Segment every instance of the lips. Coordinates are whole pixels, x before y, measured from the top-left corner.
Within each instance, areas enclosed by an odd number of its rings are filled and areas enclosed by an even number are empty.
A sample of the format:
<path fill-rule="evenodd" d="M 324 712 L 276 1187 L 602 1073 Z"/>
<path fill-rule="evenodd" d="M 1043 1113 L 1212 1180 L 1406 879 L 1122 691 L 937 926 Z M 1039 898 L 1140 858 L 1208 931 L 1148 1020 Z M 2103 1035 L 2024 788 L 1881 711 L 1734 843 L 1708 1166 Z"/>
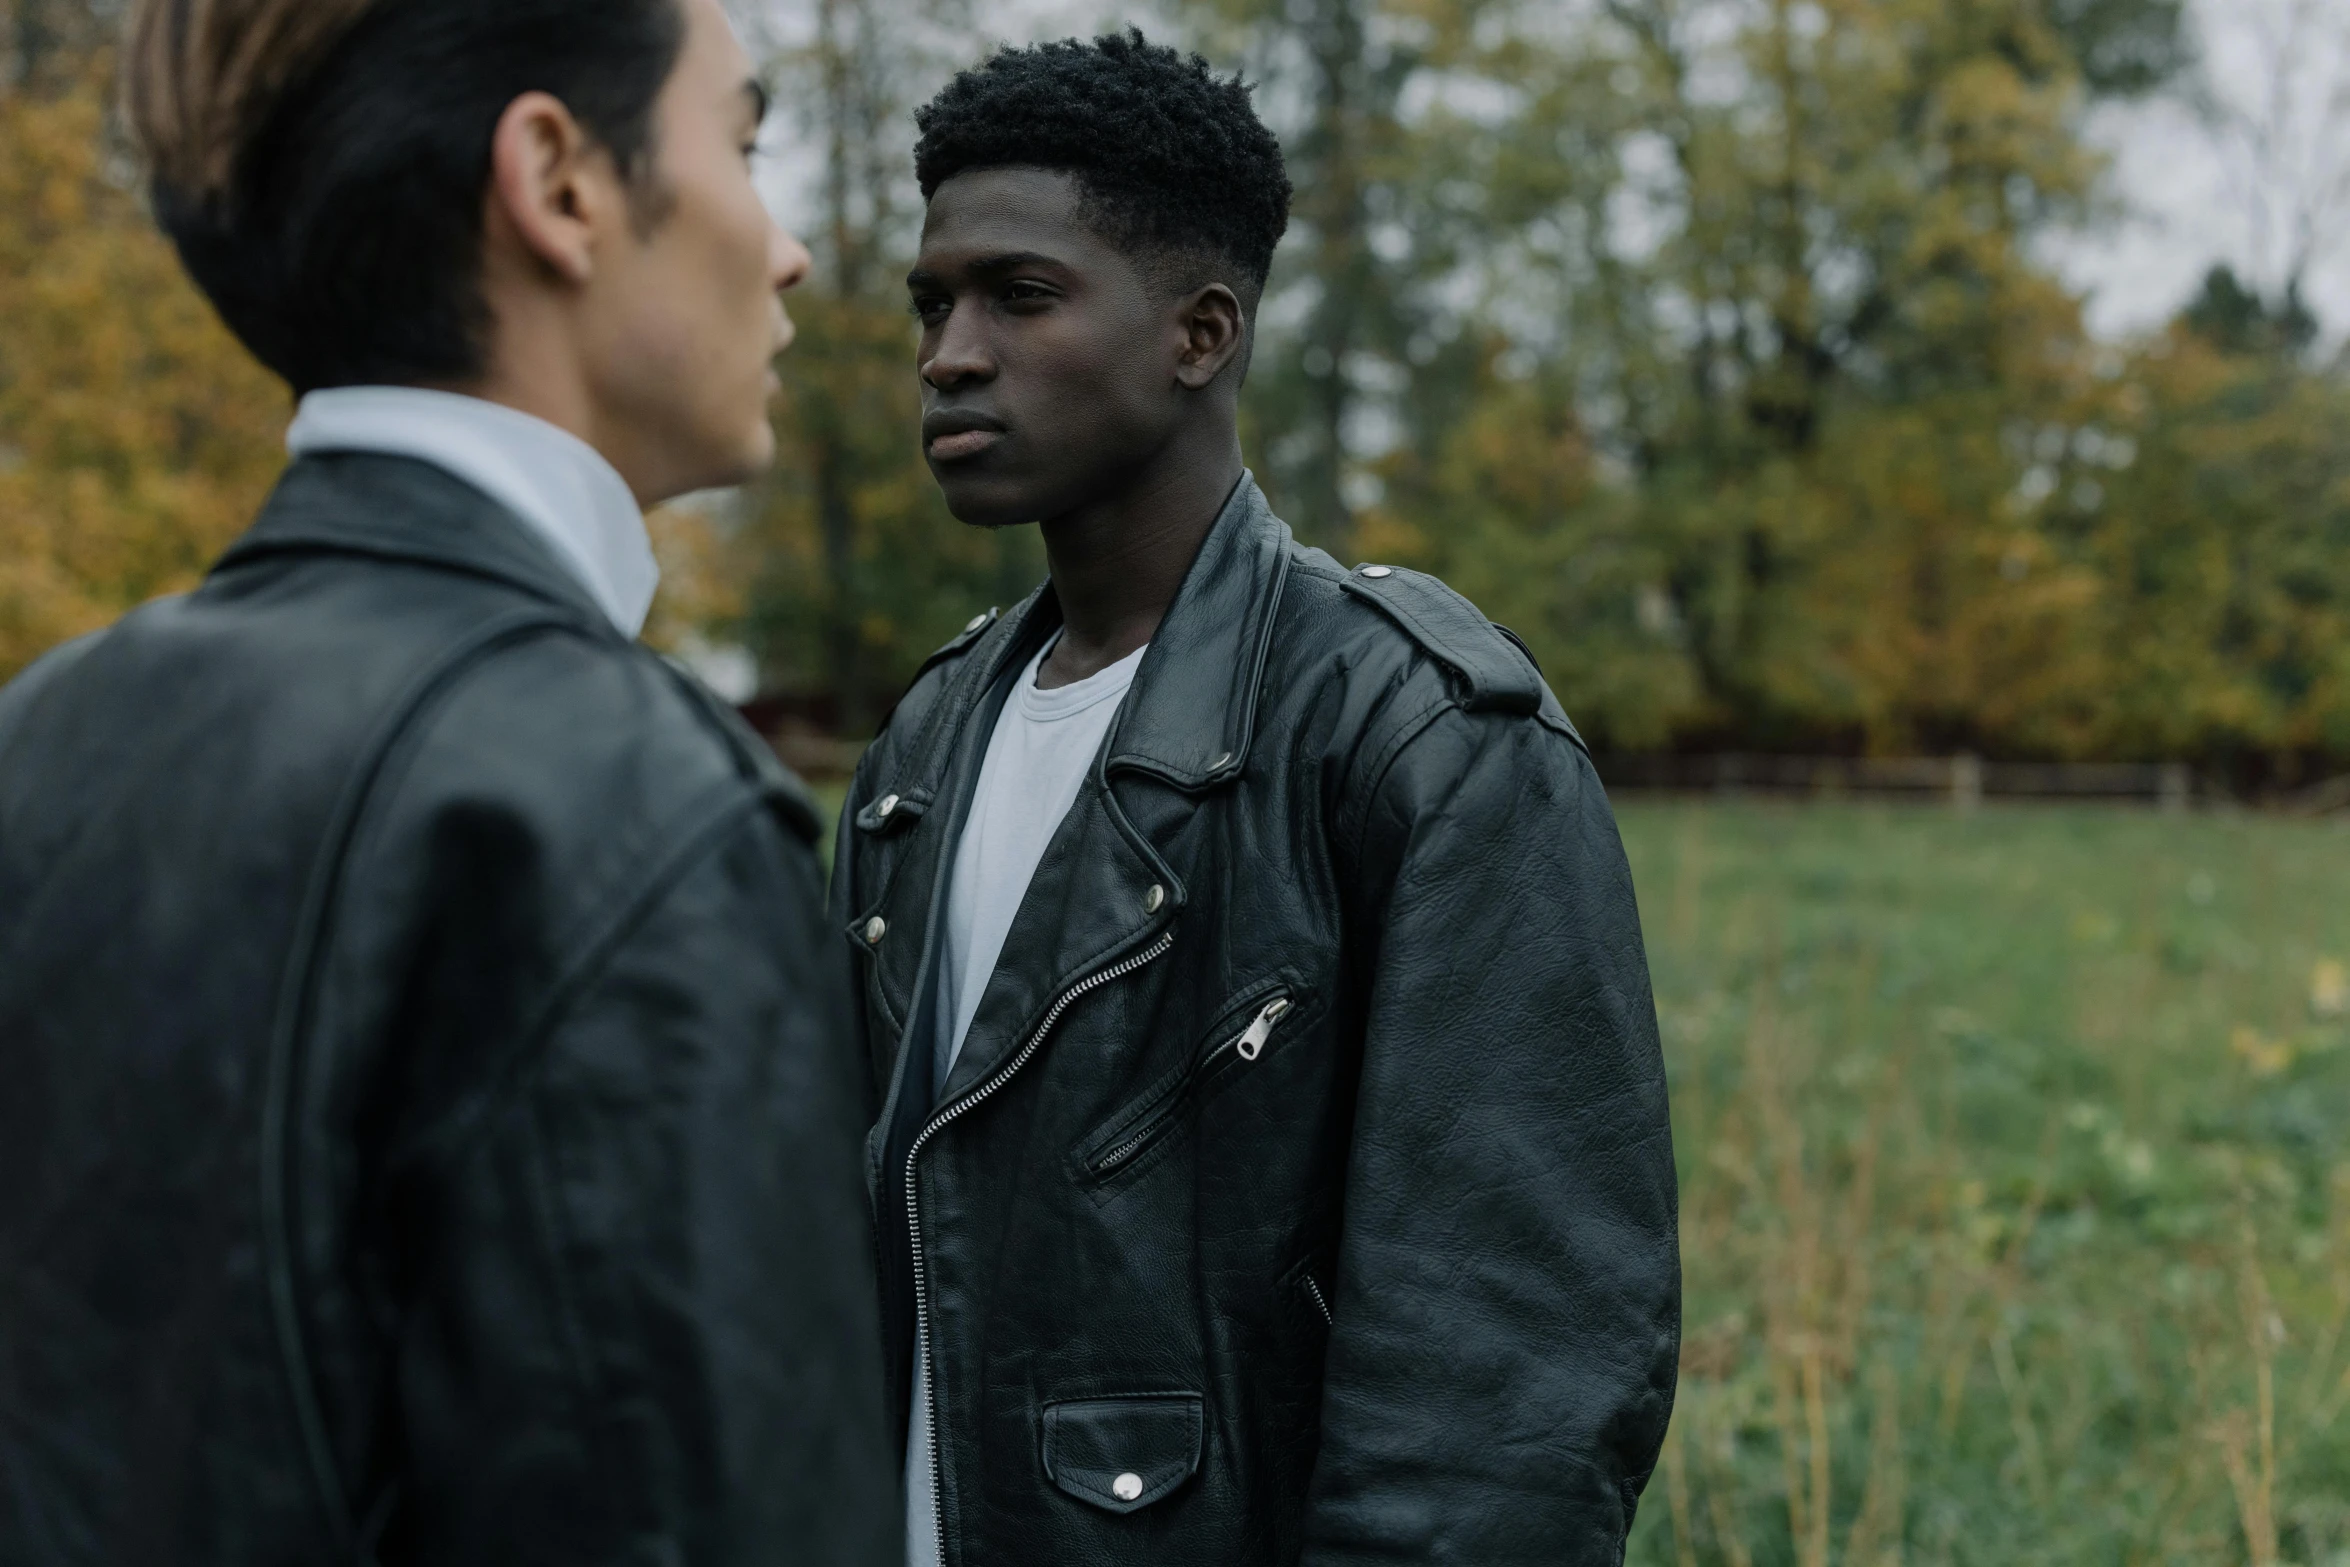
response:
<path fill-rule="evenodd" d="M 953 462 L 977 456 L 1001 442 L 1008 432 L 1002 422 L 989 415 L 966 409 L 935 410 L 924 418 L 922 431 L 927 455 L 934 462 Z"/>
<path fill-rule="evenodd" d="M 978 455 L 1003 439 L 1000 432 L 984 430 L 973 430 L 939 437 L 933 440 L 928 447 L 929 456 L 935 461 L 951 461 Z"/>

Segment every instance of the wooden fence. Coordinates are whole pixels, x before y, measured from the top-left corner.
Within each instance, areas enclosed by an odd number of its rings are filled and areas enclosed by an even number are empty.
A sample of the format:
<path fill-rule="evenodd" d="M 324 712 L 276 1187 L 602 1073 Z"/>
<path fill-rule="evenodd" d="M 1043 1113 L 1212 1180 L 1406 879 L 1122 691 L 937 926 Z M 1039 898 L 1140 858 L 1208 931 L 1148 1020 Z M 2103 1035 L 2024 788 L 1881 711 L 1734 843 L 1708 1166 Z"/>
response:
<path fill-rule="evenodd" d="M 1726 753 L 1718 754 L 1609 754 L 1596 757 L 1597 770 L 1610 791 L 1827 798 L 1850 796 L 1944 802 L 1963 811 L 1990 799 L 2137 802 L 2167 812 L 2183 812 L 2201 805 L 2247 805 L 2305 816 L 2350 814 L 2350 775 L 2240 799 L 2184 762 L 2140 763 L 2002 762 L 1963 753 L 1945 757 L 1886 758 Z M 836 782 L 847 778 L 864 748 L 863 742 L 832 737 L 812 722 L 753 704 L 743 711 L 787 764 L 812 781 Z"/>
<path fill-rule="evenodd" d="M 1873 796 L 1945 801 L 1964 811 L 1991 797 L 2065 800 L 2140 801 L 2167 811 L 2189 810 L 2199 793 L 2193 769 L 2183 763 L 2036 763 L 1987 761 L 1969 754 L 1932 758 L 1893 758 L 1730 754 L 1702 755 L 1609 755 L 1596 758 L 1597 771 L 1610 790 L 1796 796 Z"/>

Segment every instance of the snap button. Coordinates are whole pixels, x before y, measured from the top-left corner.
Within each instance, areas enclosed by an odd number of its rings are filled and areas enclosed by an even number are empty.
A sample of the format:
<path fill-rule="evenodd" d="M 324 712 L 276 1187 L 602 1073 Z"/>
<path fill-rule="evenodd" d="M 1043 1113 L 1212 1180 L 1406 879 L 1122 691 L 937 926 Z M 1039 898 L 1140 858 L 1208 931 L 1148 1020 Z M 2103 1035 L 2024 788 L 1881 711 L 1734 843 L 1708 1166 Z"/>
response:
<path fill-rule="evenodd" d="M 876 805 L 876 815 L 881 818 L 886 818 L 892 814 L 900 803 L 900 797 L 893 793 L 884 796 Z"/>
<path fill-rule="evenodd" d="M 1384 578 L 1392 574 L 1392 568 L 1382 565 L 1372 565 L 1361 568 L 1361 574 L 1369 578 Z"/>
<path fill-rule="evenodd" d="M 1230 763 L 1233 759 L 1233 753 L 1227 751 L 1220 754 L 1211 764 L 1211 771 L 1221 769 Z"/>
<path fill-rule="evenodd" d="M 1153 884 L 1146 893 L 1143 902 L 1146 913 L 1156 913 L 1162 906 L 1165 900 L 1165 890 L 1160 884 Z"/>
<path fill-rule="evenodd" d="M 883 939 L 887 929 L 886 921 L 877 915 L 868 920 L 863 929 L 863 936 L 869 945 L 877 944 Z"/>
<path fill-rule="evenodd" d="M 1120 1501 L 1132 1502 L 1141 1496 L 1144 1487 L 1143 1481 L 1139 1475 L 1133 1472 L 1124 1472 L 1115 1477 L 1111 1485 L 1112 1494 Z"/>
<path fill-rule="evenodd" d="M 967 623 L 964 629 L 966 634 L 977 630 L 986 624 L 988 618 L 987 613 L 983 612 L 974 616 Z"/>

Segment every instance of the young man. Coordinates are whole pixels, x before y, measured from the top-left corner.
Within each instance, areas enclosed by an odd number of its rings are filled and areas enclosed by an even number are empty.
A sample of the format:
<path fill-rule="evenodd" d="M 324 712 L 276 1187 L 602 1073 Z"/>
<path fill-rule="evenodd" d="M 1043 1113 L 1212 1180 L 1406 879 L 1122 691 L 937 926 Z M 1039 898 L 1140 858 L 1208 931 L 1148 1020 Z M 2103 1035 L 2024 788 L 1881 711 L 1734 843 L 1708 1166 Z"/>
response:
<path fill-rule="evenodd" d="M 301 395 L 290 470 L 258 521 L 199 587 L 50 657 L 0 695 L 0 1489 L 0 1561 L 50 1563 L 878 1563 L 897 1554 L 895 1466 L 884 1432 L 844 966 L 823 922 L 809 801 L 722 708 L 634 641 L 656 579 L 640 509 L 686 490 L 742 480 L 769 460 L 770 360 L 789 335 L 778 301 L 808 260 L 765 214 L 747 166 L 764 99 L 715 0 L 149 0 L 129 33 L 129 102 L 154 164 L 156 209 L 230 327 Z"/>
<path fill-rule="evenodd" d="M 1514 642 L 1435 580 L 1374 564 L 1351 571 L 1293 542 L 1241 466 L 1235 404 L 1290 187 L 1244 89 L 1133 35 L 1004 54 L 956 80 L 922 113 L 918 171 L 930 207 L 913 273 L 927 457 L 957 517 L 987 527 L 1041 519 L 1052 579 L 1008 616 L 980 616 L 926 666 L 859 770 L 838 834 L 834 912 L 861 953 L 887 1342 L 908 1421 L 909 1555 L 918 1563 L 1615 1562 L 1663 1434 L 1679 1331 L 1675 1193 L 1663 1077 L 1631 886 L 1608 806 L 1568 718 Z"/>

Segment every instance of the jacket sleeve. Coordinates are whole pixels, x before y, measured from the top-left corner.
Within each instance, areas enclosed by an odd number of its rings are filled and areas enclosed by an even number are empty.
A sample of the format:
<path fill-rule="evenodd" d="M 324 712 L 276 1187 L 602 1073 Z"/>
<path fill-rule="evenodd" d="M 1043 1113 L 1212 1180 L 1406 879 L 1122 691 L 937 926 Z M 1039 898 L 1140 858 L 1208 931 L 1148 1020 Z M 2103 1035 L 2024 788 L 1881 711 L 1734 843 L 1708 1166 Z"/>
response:
<path fill-rule="evenodd" d="M 429 1208 L 410 1231 L 429 1255 L 405 1301 L 397 1378 L 411 1492 L 397 1514 L 417 1559 L 445 1563 L 882 1564 L 898 1551 L 896 1464 L 887 1451 L 865 1207 L 856 1148 L 862 1125 L 845 1047 L 846 1001 L 812 852 L 749 804 L 705 827 L 605 933 L 588 932 L 576 982 L 558 979 L 548 1030 L 512 1059 L 512 1082 L 483 1090 L 476 1125 L 459 1109 L 434 1124 L 450 1146 L 421 1183 Z M 497 953 L 493 931 L 470 944 Z M 494 956 L 477 971 L 499 984 Z"/>
<path fill-rule="evenodd" d="M 1310 1496 L 1306 1560 L 1615 1564 L 1668 1420 L 1676 1373 L 1679 1309 L 1676 1191 L 1663 1069 L 1633 891 L 1611 810 L 1582 750 L 1545 721 L 1445 707 L 1387 763 L 1363 811 L 1356 865 L 1360 915 L 1375 946 L 1327 1358 L 1321 1445 Z"/>

